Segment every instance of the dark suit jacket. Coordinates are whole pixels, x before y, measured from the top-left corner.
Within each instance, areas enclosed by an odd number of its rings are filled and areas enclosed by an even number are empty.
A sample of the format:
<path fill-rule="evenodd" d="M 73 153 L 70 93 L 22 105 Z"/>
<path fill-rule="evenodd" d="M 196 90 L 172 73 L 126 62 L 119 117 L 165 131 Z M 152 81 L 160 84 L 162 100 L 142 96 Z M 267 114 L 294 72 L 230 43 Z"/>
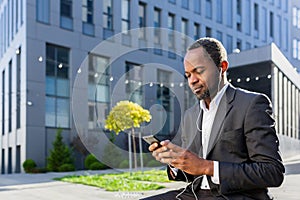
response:
<path fill-rule="evenodd" d="M 210 188 L 214 195 L 219 196 L 225 196 L 230 199 L 269 199 L 267 187 L 275 187 L 280 186 L 283 181 L 284 173 L 284 168 L 279 151 L 279 143 L 275 129 L 275 123 L 272 114 L 272 108 L 270 100 L 265 95 L 235 88 L 230 84 L 220 102 L 213 124 L 207 152 L 207 160 L 219 161 L 219 169 L 220 185 L 215 184 L 211 181 L 211 177 L 208 177 Z M 186 111 L 181 128 L 181 146 L 188 149 L 202 157 L 201 133 L 197 129 L 196 124 L 199 113 L 201 118 L 202 112 L 199 107 L 198 103 Z M 185 178 L 180 170 L 175 180 L 185 180 Z M 198 179 L 194 184 L 196 190 L 200 189 L 201 179 Z M 195 177 L 187 174 L 188 181 L 193 181 Z M 201 127 L 202 121 L 198 119 L 199 127 Z M 170 173 L 170 168 L 167 172 Z"/>

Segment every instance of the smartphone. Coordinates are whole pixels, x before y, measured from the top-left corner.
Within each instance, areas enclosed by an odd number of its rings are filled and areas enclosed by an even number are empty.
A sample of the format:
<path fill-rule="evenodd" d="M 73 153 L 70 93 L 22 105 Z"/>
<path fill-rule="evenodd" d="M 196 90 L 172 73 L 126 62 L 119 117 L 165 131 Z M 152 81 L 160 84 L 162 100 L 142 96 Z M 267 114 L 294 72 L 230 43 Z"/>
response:
<path fill-rule="evenodd" d="M 153 135 L 149 135 L 147 136 L 143 136 L 143 138 L 147 143 L 151 145 L 151 144 L 156 143 L 158 144 L 158 147 L 157 148 L 161 147 L 160 141 L 161 142 L 158 138 Z"/>

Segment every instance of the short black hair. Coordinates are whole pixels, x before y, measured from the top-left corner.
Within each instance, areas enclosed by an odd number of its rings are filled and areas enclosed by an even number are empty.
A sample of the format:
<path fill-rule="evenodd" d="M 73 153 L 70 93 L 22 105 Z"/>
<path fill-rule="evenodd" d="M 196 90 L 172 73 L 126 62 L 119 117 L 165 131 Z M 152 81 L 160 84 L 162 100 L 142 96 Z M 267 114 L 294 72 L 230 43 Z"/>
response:
<path fill-rule="evenodd" d="M 222 43 L 218 40 L 214 38 L 206 37 L 196 40 L 190 47 L 189 45 L 188 50 L 197 49 L 195 48 L 203 47 L 212 60 L 213 60 L 217 67 L 219 67 L 222 61 L 227 61 L 227 53 L 225 48 Z"/>

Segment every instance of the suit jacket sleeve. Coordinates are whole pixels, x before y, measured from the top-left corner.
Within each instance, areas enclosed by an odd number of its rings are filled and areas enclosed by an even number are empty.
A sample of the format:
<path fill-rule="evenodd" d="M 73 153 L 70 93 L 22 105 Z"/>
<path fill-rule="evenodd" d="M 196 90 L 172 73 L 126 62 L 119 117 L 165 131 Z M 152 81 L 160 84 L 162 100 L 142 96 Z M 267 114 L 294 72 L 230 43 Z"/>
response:
<path fill-rule="evenodd" d="M 167 170 L 167 172 L 169 180 L 180 181 L 188 182 L 192 182 L 194 180 L 194 176 L 182 171 L 183 170 L 179 170 L 179 168 L 177 174 L 174 179 L 172 175 L 171 176 L 172 171 L 171 173 L 171 169 L 168 165 Z"/>
<path fill-rule="evenodd" d="M 256 95 L 250 103 L 245 112 L 243 120 L 244 120 L 243 127 L 241 131 L 244 138 L 244 142 L 246 145 L 246 149 L 248 158 L 244 159 L 241 163 L 237 150 L 234 156 L 238 159 L 229 161 L 223 160 L 219 162 L 219 169 L 220 185 L 213 184 L 210 179 L 210 185 L 212 189 L 218 190 L 218 193 L 225 194 L 242 191 L 259 189 L 259 188 L 263 189 L 269 187 L 278 187 L 283 181 L 284 169 L 279 152 L 279 142 L 276 133 L 274 120 L 272 116 L 272 110 L 271 103 L 265 95 Z"/>

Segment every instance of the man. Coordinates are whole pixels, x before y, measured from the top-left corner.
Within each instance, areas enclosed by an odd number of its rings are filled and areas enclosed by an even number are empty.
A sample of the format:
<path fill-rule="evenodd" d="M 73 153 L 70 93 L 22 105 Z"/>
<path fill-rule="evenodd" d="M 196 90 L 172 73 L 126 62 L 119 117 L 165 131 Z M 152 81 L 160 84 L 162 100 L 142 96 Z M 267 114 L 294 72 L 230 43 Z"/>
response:
<path fill-rule="evenodd" d="M 170 191 L 166 193 L 146 198 L 147 200 L 158 199 L 164 199 L 168 200 L 175 199 L 228 199 L 233 200 L 252 199 L 261 200 L 270 199 L 267 188 L 280 186 L 283 181 L 284 169 L 279 151 L 279 144 L 275 129 L 270 100 L 266 95 L 235 88 L 227 82 L 226 72 L 228 68 L 227 54 L 225 48 L 218 40 L 211 38 L 201 38 L 189 47 L 184 59 L 184 67 L 189 86 L 200 102 L 186 111 L 181 128 L 181 147 L 176 145 L 169 141 L 161 141 L 162 147 L 158 148 L 156 143 L 150 145 L 149 149 L 157 160 L 168 165 L 168 175 L 170 179 L 192 182 L 186 188 Z"/>

